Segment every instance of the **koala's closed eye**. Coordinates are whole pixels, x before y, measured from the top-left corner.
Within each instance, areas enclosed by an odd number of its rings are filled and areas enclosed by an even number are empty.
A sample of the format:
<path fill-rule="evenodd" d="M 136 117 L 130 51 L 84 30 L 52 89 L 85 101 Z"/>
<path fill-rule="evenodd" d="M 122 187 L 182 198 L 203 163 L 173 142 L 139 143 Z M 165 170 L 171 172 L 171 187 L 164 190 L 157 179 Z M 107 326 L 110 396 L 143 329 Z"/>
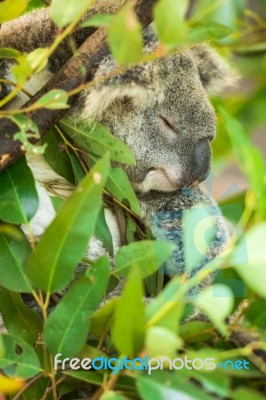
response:
<path fill-rule="evenodd" d="M 171 118 L 161 115 L 159 115 L 159 117 L 165 127 L 171 131 L 171 132 L 178 133 L 174 123 L 169 119 Z"/>

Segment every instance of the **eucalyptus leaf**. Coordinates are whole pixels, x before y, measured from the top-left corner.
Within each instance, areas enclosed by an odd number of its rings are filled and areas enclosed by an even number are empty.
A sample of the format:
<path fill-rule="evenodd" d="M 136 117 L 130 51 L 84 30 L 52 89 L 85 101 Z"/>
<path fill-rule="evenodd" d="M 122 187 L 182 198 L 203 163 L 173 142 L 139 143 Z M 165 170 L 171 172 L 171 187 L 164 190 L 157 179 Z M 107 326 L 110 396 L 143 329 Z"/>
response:
<path fill-rule="evenodd" d="M 5 351 L 4 355 L 0 355 L 0 368 L 2 368 L 7 376 L 16 377 L 27 379 L 32 377 L 36 375 L 42 371 L 40 363 L 38 358 L 32 347 L 26 342 L 22 338 L 6 335 L 0 334 L 3 341 Z M 19 353 L 18 348 L 22 350 Z"/>
<path fill-rule="evenodd" d="M 213 399 L 213 397 L 202 391 L 203 390 L 192 383 L 192 382 L 184 380 L 183 376 L 176 373 L 172 373 L 165 371 L 153 371 L 151 376 L 139 376 L 137 379 L 137 387 L 142 399 L 147 400 L 153 399 L 154 400 L 176 399 L 199 400 L 209 400 Z"/>
<path fill-rule="evenodd" d="M 30 246 L 25 236 L 21 234 L 21 238 L 18 240 L 6 234 L 0 233 L 0 257 L 1 261 L 0 266 L 0 283 L 5 287 L 10 290 L 17 292 L 32 292 L 32 286 L 30 281 L 27 275 L 26 270 L 27 263 L 30 256 L 31 252 Z"/>
<path fill-rule="evenodd" d="M 170 243 L 162 241 L 157 240 L 155 241 L 145 241 L 135 242 L 128 245 L 124 246 L 119 249 L 115 258 L 115 267 L 114 272 L 119 275 L 124 275 L 134 268 L 138 268 L 138 269 L 143 279 L 144 278 L 154 273 L 169 257 L 172 253 L 176 246 Z"/>
<path fill-rule="evenodd" d="M 18 51 L 14 49 L 10 48 L 1 48 L 0 51 L 0 58 L 9 59 L 15 59 L 21 56 L 21 53 Z"/>
<path fill-rule="evenodd" d="M 60 125 L 63 129 L 74 141 L 76 143 L 81 146 L 86 150 L 96 155 L 100 156 L 104 155 L 106 151 L 110 152 L 110 158 L 116 161 L 131 165 L 135 165 L 135 159 L 131 151 L 125 144 L 122 140 L 118 138 L 111 134 L 109 130 L 104 126 L 98 122 L 91 125 L 86 125 L 79 123 L 74 123 L 68 120 L 61 120 Z"/>
<path fill-rule="evenodd" d="M 145 331 L 144 322 L 145 324 L 144 315 L 143 291 L 141 275 L 138 269 L 133 269 L 130 274 L 121 297 L 116 307 L 114 324 L 112 332 L 112 338 L 116 347 L 121 353 L 131 357 L 142 349 L 144 342 L 144 335 Z"/>
<path fill-rule="evenodd" d="M 53 0 L 50 7 L 50 13 L 51 17 L 57 25 L 58 27 L 63 28 L 74 20 L 82 17 L 82 16 L 90 6 L 92 6 L 95 0 L 85 0 L 81 1 L 73 0 L 68 0 L 67 2 L 64 0 Z"/>
<path fill-rule="evenodd" d="M 156 326 L 154 327 L 150 327 L 147 331 L 145 339 L 145 350 L 149 357 L 158 357 L 162 356 L 164 357 L 168 357 L 171 359 L 175 359 L 177 350 L 182 346 L 183 342 L 175 333 L 162 326 Z"/>
<path fill-rule="evenodd" d="M 2 288 L 0 294 L 0 308 L 2 317 L 6 327 L 8 331 L 11 335 L 18 336 L 25 341 L 30 344 L 36 343 L 43 329 L 41 320 L 39 316 L 31 309 L 26 306 L 22 300 L 20 294 L 12 292 Z"/>
<path fill-rule="evenodd" d="M 94 16 L 93 16 L 80 24 L 80 28 L 91 27 L 89 26 L 98 27 L 105 26 L 105 27 L 109 26 L 112 19 L 112 16 L 109 14 L 99 14 Z"/>
<path fill-rule="evenodd" d="M 230 259 L 231 264 L 234 266 L 237 272 L 247 285 L 254 291 L 262 297 L 266 298 L 265 288 L 266 272 L 265 268 L 266 262 L 265 244 L 266 228 L 266 222 L 262 222 L 248 231 L 235 248 L 232 253 Z"/>
<path fill-rule="evenodd" d="M 159 38 L 161 42 L 170 48 L 172 48 L 186 40 L 187 30 L 187 26 L 185 22 L 185 15 L 188 8 L 188 0 L 159 0 L 156 4 L 154 8 L 154 15 L 155 23 L 158 33 Z"/>
<path fill-rule="evenodd" d="M 230 315 L 230 313 L 232 310 L 234 301 L 233 300 L 233 295 L 230 289 L 226 286 L 221 284 L 217 284 L 210 287 L 199 293 L 198 297 L 197 304 L 204 312 L 215 325 L 222 335 L 226 334 L 227 330 L 225 322 L 225 318 Z"/>
<path fill-rule="evenodd" d="M 121 9 L 116 15 L 114 15 L 109 23 L 108 38 L 108 43 L 111 49 L 112 54 L 119 64 L 124 65 L 138 61 L 142 55 L 143 51 L 143 46 L 141 30 L 141 25 L 138 20 L 134 10 L 134 3 L 128 2 Z"/>
<path fill-rule="evenodd" d="M 69 108 L 69 105 L 67 104 L 68 100 L 68 96 L 66 91 L 58 89 L 54 89 L 45 94 L 41 97 L 39 98 L 35 104 L 35 105 L 40 106 L 47 109 L 64 109 Z"/>
<path fill-rule="evenodd" d="M 131 209 L 135 214 L 140 215 L 140 205 L 137 197 L 127 176 L 125 172 L 120 168 L 112 168 L 109 172 L 108 179 L 106 183 L 106 189 L 118 200 L 122 202 L 128 201 Z"/>
<path fill-rule="evenodd" d="M 77 354 L 82 348 L 86 342 L 90 324 L 89 317 L 99 304 L 104 294 L 107 285 L 109 269 L 109 261 L 107 257 L 102 257 L 96 263 L 93 268 L 85 273 L 85 276 L 77 280 L 70 288 L 55 309 L 49 316 L 45 324 L 44 331 L 44 337 L 47 348 L 53 354 L 62 353 L 62 358 L 67 357 L 71 357 Z"/>
<path fill-rule="evenodd" d="M 44 156 L 46 160 L 56 173 L 63 177 L 70 182 L 73 183 L 75 182 L 75 179 L 72 167 L 72 163 L 69 154 L 66 152 L 65 145 L 61 137 L 56 130 L 57 129 L 52 128 L 49 132 L 48 131 L 42 140 L 42 144 L 46 145 Z"/>
<path fill-rule="evenodd" d="M 1 189 L 0 194 L 0 217 L 3 221 L 15 224 L 27 224 L 37 211 L 38 205 L 38 197 L 34 182 L 33 176 L 30 169 L 27 165 L 25 157 L 21 157 L 15 164 L 11 166 L 0 175 L 0 185 Z"/>
<path fill-rule="evenodd" d="M 0 23 L 11 20 L 21 15 L 26 9 L 28 4 L 28 0 L 5 0 L 0 2 Z"/>
<path fill-rule="evenodd" d="M 115 317 L 115 310 L 117 303 L 119 299 L 117 298 L 113 298 L 107 302 L 91 316 L 91 324 L 90 331 L 93 335 L 98 337 L 111 328 L 112 325 Z"/>
<path fill-rule="evenodd" d="M 93 235 L 96 223 L 101 206 L 102 192 L 108 172 L 109 166 L 109 160 L 106 155 L 102 160 L 98 162 L 73 193 L 62 206 L 58 214 L 42 236 L 28 263 L 28 273 L 34 283 L 45 292 L 54 292 L 63 289 L 72 278 L 75 268 L 85 252 L 89 239 Z"/>

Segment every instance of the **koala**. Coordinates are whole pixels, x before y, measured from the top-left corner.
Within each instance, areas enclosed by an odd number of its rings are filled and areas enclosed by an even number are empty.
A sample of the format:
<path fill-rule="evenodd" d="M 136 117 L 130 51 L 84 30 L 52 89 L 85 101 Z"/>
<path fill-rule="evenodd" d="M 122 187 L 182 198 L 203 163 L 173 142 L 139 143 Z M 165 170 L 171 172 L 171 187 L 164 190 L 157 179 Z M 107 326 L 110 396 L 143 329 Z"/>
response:
<path fill-rule="evenodd" d="M 81 92 L 69 114 L 73 120 L 87 124 L 98 120 L 130 148 L 136 159 L 136 166 L 119 165 L 125 170 L 140 201 L 143 221 L 151 230 L 155 239 L 165 239 L 180 245 L 164 267 L 165 274 L 171 276 L 185 273 L 185 264 L 182 246 L 182 211 L 203 205 L 209 208 L 214 221 L 215 231 L 209 249 L 193 272 L 199 271 L 206 266 L 208 262 L 221 253 L 229 242 L 229 234 L 224 220 L 215 202 L 199 185 L 208 175 L 211 165 L 211 142 L 215 138 L 216 128 L 215 112 L 208 98 L 209 94 L 217 93 L 231 84 L 232 76 L 230 69 L 217 53 L 206 44 L 201 44 L 188 49 L 182 50 L 157 60 L 133 66 L 125 71 Z M 49 9 L 40 9 L 1 26 L 0 35 L 0 47 L 11 47 L 24 52 L 29 52 L 39 47 L 46 47 L 51 44 L 56 34 L 56 27 L 49 15 Z M 40 196 L 40 208 L 31 222 L 35 234 L 39 236 L 54 217 L 54 211 L 43 183 L 61 182 L 65 190 L 72 189 L 68 183 L 51 169 L 41 156 L 28 154 L 27 158 L 36 180 Z M 27 87 L 33 92 L 37 91 L 52 74 L 58 71 L 71 55 L 70 46 L 65 41 L 51 57 L 45 71 L 32 78 Z M 110 55 L 100 63 L 95 78 L 103 77 L 114 70 L 117 65 Z M 154 28 L 150 25 L 144 32 L 144 40 L 146 52 L 151 52 L 158 44 Z M 116 250 L 120 245 L 119 230 L 113 214 L 109 211 L 107 222 L 111 230 Z M 103 12 L 113 12 L 112 1 L 99 1 L 87 16 Z M 93 31 L 93 27 L 75 32 L 73 37 L 78 47 Z M 89 244 L 95 258 L 105 251 L 98 241 Z M 1 65 L 0 73 L 13 79 L 5 60 Z M 25 100 L 22 93 L 9 108 L 20 106 Z M 2 96 L 11 89 L 3 84 Z"/>

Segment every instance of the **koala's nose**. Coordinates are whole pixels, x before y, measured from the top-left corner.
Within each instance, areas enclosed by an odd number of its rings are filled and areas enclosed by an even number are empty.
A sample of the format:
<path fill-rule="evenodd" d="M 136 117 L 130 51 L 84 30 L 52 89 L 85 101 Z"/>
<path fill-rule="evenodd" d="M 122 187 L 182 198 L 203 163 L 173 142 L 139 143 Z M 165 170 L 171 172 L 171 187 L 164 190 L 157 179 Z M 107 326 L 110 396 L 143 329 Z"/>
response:
<path fill-rule="evenodd" d="M 211 151 L 210 140 L 205 138 L 206 139 L 201 139 L 195 144 L 194 148 L 194 152 L 193 156 L 194 160 L 193 165 L 193 172 L 192 170 L 194 180 L 198 180 L 200 181 L 204 180 L 207 176 L 210 168 L 211 160 L 211 156 L 212 152 Z"/>

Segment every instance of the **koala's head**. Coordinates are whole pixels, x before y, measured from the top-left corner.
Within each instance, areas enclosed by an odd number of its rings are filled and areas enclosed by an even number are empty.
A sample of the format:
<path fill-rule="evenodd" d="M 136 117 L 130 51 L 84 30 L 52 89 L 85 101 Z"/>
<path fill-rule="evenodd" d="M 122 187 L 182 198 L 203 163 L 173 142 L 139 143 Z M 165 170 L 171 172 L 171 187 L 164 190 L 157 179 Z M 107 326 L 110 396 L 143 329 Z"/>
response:
<path fill-rule="evenodd" d="M 123 166 L 136 190 L 146 192 L 151 190 L 166 191 L 173 191 L 203 181 L 209 173 L 211 162 L 211 142 L 215 136 L 215 116 L 213 108 L 208 99 L 208 92 L 220 91 L 221 87 L 230 80 L 230 72 L 228 67 L 214 51 L 204 44 L 178 54 L 172 55 L 156 61 L 136 66 L 117 76 L 108 80 L 94 91 L 84 93 L 83 102 L 83 119 L 95 117 L 126 143 L 135 155 L 136 161 L 136 166 Z M 109 58 L 100 68 L 100 74 L 112 70 L 112 62 Z"/>

